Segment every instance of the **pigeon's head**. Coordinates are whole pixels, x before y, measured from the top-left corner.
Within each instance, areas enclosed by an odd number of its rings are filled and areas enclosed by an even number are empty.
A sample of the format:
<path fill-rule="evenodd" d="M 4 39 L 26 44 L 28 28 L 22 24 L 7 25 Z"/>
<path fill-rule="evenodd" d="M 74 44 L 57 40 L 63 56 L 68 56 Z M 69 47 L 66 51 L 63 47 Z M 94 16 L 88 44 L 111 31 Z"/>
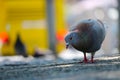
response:
<path fill-rule="evenodd" d="M 69 46 L 73 46 L 79 42 L 80 36 L 79 38 L 79 33 L 77 32 L 71 32 L 67 34 L 65 38 L 66 46 L 67 49 Z"/>

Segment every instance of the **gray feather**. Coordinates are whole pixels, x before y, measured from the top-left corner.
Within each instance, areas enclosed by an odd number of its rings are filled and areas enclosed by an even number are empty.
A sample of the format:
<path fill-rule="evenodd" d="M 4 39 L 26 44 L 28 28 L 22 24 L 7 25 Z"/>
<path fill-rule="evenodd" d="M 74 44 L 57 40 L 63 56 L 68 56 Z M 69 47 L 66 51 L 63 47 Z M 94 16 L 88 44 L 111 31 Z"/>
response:
<path fill-rule="evenodd" d="M 69 36 L 68 34 L 65 38 L 66 43 L 70 43 L 70 45 L 74 47 L 76 49 L 80 51 L 87 52 L 95 52 L 100 49 L 102 43 L 105 37 L 106 32 L 105 29 L 105 25 L 99 20 L 87 19 L 89 20 L 83 20 L 76 23 L 70 27 L 70 31 Z M 72 38 L 70 41 L 71 36 Z"/>

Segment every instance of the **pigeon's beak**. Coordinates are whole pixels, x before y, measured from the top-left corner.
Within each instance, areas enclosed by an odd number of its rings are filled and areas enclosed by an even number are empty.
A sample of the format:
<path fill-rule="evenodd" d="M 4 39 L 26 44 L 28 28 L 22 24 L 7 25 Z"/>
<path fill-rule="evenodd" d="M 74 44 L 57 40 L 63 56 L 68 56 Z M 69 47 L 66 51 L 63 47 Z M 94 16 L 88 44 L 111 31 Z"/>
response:
<path fill-rule="evenodd" d="M 66 43 L 66 50 L 69 46 L 69 43 Z"/>

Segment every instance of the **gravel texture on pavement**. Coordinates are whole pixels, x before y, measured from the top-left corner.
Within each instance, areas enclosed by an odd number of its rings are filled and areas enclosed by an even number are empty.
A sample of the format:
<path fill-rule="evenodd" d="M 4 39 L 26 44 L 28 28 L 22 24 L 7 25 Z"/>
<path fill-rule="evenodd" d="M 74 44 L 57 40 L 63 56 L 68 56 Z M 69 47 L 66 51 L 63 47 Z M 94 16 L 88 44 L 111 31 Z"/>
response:
<path fill-rule="evenodd" d="M 53 60 L 47 60 L 39 58 L 36 59 L 31 57 L 25 58 L 19 56 L 13 57 L 6 57 L 0 61 L 0 80 L 120 80 L 120 56 L 118 55 L 119 56 L 107 57 L 103 57 L 97 58 L 95 59 L 95 63 L 87 63 L 89 64 L 83 63 L 79 63 L 80 61 L 80 59 L 66 60 L 59 59 Z M 16 61 L 11 59 L 16 59 L 14 58 L 18 59 Z M 3 58 L 2 56 L 1 58 Z"/>

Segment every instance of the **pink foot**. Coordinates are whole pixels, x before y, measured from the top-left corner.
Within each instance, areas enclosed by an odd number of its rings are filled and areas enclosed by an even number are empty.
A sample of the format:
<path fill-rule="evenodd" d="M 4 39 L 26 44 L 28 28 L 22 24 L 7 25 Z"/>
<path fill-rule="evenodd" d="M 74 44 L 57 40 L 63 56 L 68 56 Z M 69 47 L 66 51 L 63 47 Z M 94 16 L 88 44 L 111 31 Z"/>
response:
<path fill-rule="evenodd" d="M 84 60 L 79 63 L 89 63 L 91 61 L 87 60 Z"/>
<path fill-rule="evenodd" d="M 91 60 L 84 60 L 79 63 L 95 63 L 97 61 Z"/>

